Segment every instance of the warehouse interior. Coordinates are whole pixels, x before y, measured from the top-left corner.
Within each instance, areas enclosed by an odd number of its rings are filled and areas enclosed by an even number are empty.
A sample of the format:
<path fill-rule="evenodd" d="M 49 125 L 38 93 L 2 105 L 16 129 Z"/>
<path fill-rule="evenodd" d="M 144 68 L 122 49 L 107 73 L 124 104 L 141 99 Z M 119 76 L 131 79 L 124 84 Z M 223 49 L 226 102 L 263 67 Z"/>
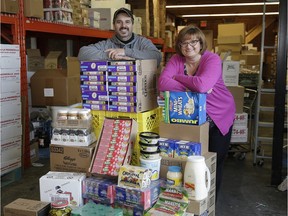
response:
<path fill-rule="evenodd" d="M 39 178 L 53 169 L 58 162 L 55 153 L 51 152 L 51 133 L 57 107 L 73 107 L 82 103 L 53 104 L 53 100 L 43 100 L 37 95 L 36 99 L 31 96 L 31 78 L 37 70 L 42 70 L 46 62 L 56 62 L 56 70 L 62 70 L 70 66 L 69 57 L 77 57 L 80 47 L 111 38 L 114 34 L 112 21 L 104 24 L 100 22 L 103 11 L 108 11 L 110 19 L 116 9 L 123 6 L 130 9 L 139 22 L 134 23 L 134 32 L 150 39 L 161 52 L 163 60 L 155 73 L 159 75 L 175 51 L 175 39 L 180 29 L 189 24 L 197 26 L 205 33 L 209 50 L 219 54 L 223 61 L 239 62 L 238 83 L 226 84 L 230 91 L 239 86 L 242 92 L 240 108 L 237 113 L 245 113 L 246 123 L 245 134 L 240 134 L 236 141 L 231 143 L 229 154 L 225 162 L 223 181 L 221 191 L 216 203 L 214 193 L 204 210 L 199 207 L 192 215 L 268 215 L 287 215 L 287 76 L 287 39 L 287 0 L 257 0 L 252 3 L 246 0 L 222 0 L 212 1 L 180 0 L 176 2 L 171 0 L 147 0 L 143 1 L 123 0 L 59 0 L 55 1 L 41 0 L 16 0 L 13 4 L 6 0 L 1 3 L 1 44 L 18 45 L 20 64 L 17 72 L 20 76 L 16 94 L 17 100 L 6 107 L 5 100 L 12 93 L 7 91 L 10 81 L 4 85 L 5 73 L 1 78 L 1 140 L 1 215 L 4 214 L 4 207 L 18 198 L 40 201 L 40 193 Z M 71 8 L 61 15 L 53 17 L 52 8 L 44 8 L 51 3 L 69 4 Z M 99 133 L 102 116 L 95 110 L 93 122 L 95 133 Z M 20 109 L 20 113 L 9 122 L 3 109 Z M 83 12 L 92 8 L 99 14 L 98 20 L 90 21 Z M 15 142 L 22 137 L 14 150 L 6 141 L 7 137 Z M 227 35 L 235 41 L 226 44 Z M 150 130 L 159 133 L 159 126 Z M 115 113 L 108 117 L 116 117 Z M 127 113 L 129 117 L 135 115 Z M 220 42 L 223 36 L 225 41 Z M 91 155 L 94 150 L 89 150 Z M 14 160 L 9 160 L 10 155 Z M 69 89 L 74 93 L 75 89 Z"/>

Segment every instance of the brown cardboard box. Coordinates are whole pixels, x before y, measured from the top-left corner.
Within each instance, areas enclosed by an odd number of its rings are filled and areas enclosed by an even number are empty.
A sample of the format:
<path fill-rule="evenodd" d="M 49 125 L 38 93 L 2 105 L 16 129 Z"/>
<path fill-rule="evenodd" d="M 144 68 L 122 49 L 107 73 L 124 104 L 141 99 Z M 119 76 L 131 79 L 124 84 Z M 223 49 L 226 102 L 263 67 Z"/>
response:
<path fill-rule="evenodd" d="M 230 23 L 228 24 L 218 24 L 218 37 L 227 36 L 233 36 L 238 35 L 242 36 L 243 40 L 245 37 L 245 24 L 243 23 Z"/>
<path fill-rule="evenodd" d="M 66 106 L 79 103 L 83 100 L 81 99 L 80 82 L 80 65 L 78 59 L 75 57 L 67 57 L 67 69 L 46 69 L 38 70 L 31 78 L 31 88 L 32 106 Z"/>
<path fill-rule="evenodd" d="M 240 44 L 244 43 L 244 39 L 242 35 L 233 35 L 229 36 L 218 36 L 217 40 L 217 44 Z"/>
<path fill-rule="evenodd" d="M 190 213 L 194 213 L 196 215 L 200 215 L 206 211 L 209 209 L 207 208 L 215 209 L 215 202 L 216 174 L 216 167 L 217 157 L 216 153 L 212 152 L 208 152 L 203 155 L 205 158 L 205 162 L 210 172 L 211 176 L 211 181 L 210 190 L 207 198 L 199 201 L 189 200 L 189 204 L 187 209 L 186 211 Z M 160 178 L 166 179 L 167 174 L 169 165 L 170 166 L 179 166 L 182 168 L 183 178 L 183 182 L 184 180 L 184 173 L 186 162 L 186 160 L 176 159 L 172 158 L 162 157 L 161 161 L 160 174 Z"/>
<path fill-rule="evenodd" d="M 229 51 L 234 52 L 239 52 L 239 54 L 242 48 L 241 44 L 221 44 L 219 45 L 218 46 L 218 52 L 225 52 Z"/>
<path fill-rule="evenodd" d="M 260 55 L 259 53 L 257 54 L 241 54 L 240 57 L 240 61 L 244 61 L 242 62 L 246 65 L 260 65 Z"/>
<path fill-rule="evenodd" d="M 243 112 L 244 98 L 244 94 L 245 88 L 242 86 L 227 86 L 228 89 L 232 94 L 233 95 L 236 107 L 236 113 L 241 113 Z"/>
<path fill-rule="evenodd" d="M 57 69 L 58 67 L 58 61 L 60 56 L 62 52 L 60 51 L 50 51 L 46 57 L 44 63 L 44 68 L 47 69 Z"/>
<path fill-rule="evenodd" d="M 165 138 L 175 139 L 191 141 L 197 142 L 201 143 L 201 154 L 204 155 L 207 151 L 208 153 L 209 130 L 209 123 L 207 122 L 201 125 L 194 125 L 174 124 L 169 124 L 162 122 L 160 122 L 160 127 L 159 129 L 160 137 Z"/>
<path fill-rule="evenodd" d="M 45 202 L 34 200 L 32 200 L 19 198 L 4 207 L 4 215 L 7 216 L 44 216 L 48 215 L 50 208 L 50 204 L 49 202 Z"/>
<path fill-rule="evenodd" d="M 39 69 L 43 69 L 44 67 L 44 58 L 41 54 L 39 49 L 27 49 L 26 52 L 27 52 L 28 66 L 27 66 L 29 71 L 35 71 Z"/>
<path fill-rule="evenodd" d="M 69 172 L 88 172 L 89 167 L 91 162 L 96 143 L 93 144 L 87 147 L 70 146 L 56 145 L 52 143 L 51 142 L 50 149 L 50 170 L 52 171 Z"/>
<path fill-rule="evenodd" d="M 43 5 L 43 1 L 39 0 L 25 0 L 24 3 L 24 13 L 26 17 L 33 17 L 43 19 L 44 17 Z"/>
<path fill-rule="evenodd" d="M 18 13 L 19 7 L 19 1 L 17 0 L 1 0 L 1 12 L 12 13 Z"/>

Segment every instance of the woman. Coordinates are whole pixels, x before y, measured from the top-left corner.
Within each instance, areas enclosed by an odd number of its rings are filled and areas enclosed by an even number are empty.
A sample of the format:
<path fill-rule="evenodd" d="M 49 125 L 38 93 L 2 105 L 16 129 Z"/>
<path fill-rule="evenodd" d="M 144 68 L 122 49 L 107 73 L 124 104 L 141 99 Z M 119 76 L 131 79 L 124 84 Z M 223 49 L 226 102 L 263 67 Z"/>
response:
<path fill-rule="evenodd" d="M 222 78 L 222 63 L 220 58 L 217 54 L 207 51 L 207 44 L 204 33 L 197 27 L 191 25 L 182 29 L 179 33 L 175 44 L 176 54 L 171 57 L 160 76 L 158 86 L 160 91 L 189 91 L 203 93 L 207 93 L 206 109 L 207 113 L 207 119 L 210 123 L 209 134 L 209 151 L 218 153 L 217 154 L 216 187 L 216 198 L 220 187 L 224 161 L 229 149 L 233 122 L 234 122 L 235 112 L 235 104 L 233 96 L 226 87 Z"/>

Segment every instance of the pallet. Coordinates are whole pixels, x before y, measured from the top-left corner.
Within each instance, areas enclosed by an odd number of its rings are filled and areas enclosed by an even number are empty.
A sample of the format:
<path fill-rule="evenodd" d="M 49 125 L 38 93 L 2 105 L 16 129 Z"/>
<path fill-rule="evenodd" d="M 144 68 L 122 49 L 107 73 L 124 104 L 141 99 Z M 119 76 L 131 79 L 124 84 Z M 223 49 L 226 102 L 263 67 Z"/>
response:
<path fill-rule="evenodd" d="M 17 168 L 1 176 L 1 188 L 6 186 L 12 183 L 20 180 L 22 176 L 22 167 L 18 167 L 20 168 Z"/>

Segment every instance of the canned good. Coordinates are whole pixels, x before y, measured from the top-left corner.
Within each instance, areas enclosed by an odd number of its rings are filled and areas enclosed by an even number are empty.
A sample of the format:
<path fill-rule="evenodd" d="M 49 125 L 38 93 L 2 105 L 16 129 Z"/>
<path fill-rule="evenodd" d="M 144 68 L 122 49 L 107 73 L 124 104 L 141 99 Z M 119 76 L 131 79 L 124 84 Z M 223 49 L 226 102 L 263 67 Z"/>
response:
<path fill-rule="evenodd" d="M 58 201 L 53 201 L 51 204 L 51 208 L 49 212 L 49 216 L 70 216 L 72 211 L 71 207 L 68 206 L 68 204 L 69 204 L 67 200 L 56 200 Z"/>

